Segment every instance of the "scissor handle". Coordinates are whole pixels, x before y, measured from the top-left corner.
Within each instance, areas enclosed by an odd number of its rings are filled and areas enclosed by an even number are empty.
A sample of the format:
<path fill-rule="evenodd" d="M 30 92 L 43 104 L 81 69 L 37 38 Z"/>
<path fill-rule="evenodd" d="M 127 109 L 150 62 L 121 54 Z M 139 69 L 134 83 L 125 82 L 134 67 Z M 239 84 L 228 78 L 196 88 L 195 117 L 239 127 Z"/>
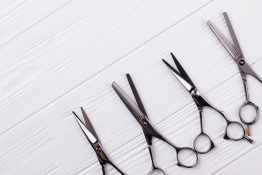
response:
<path fill-rule="evenodd" d="M 178 161 L 177 165 L 183 167 L 188 168 L 192 168 L 196 166 L 198 162 L 198 153 L 193 149 L 189 147 L 184 147 L 180 148 L 176 148 L 177 152 L 177 161 Z M 194 160 L 193 162 L 188 164 L 184 162 L 183 161 L 181 157 L 183 153 L 184 155 L 187 151 L 188 152 L 194 156 Z"/>
<path fill-rule="evenodd" d="M 156 137 L 169 145 L 175 149 L 177 154 L 177 165 L 183 167 L 188 168 L 192 168 L 196 166 L 198 162 L 198 153 L 193 149 L 189 147 L 178 147 L 162 136 L 160 135 L 154 135 L 154 137 Z M 183 162 L 182 157 L 181 159 L 182 154 L 186 153 L 187 152 L 191 153 L 194 157 L 194 159 L 193 163 L 189 163 L 189 164 Z"/>
<path fill-rule="evenodd" d="M 147 140 L 149 153 L 150 155 L 152 165 L 152 169 L 151 170 L 148 174 L 149 175 L 161 175 L 159 174 L 165 175 L 165 172 L 161 169 L 156 166 L 154 160 L 152 151 L 151 147 L 152 143 L 152 136 L 148 135 L 149 134 L 145 133 L 145 136 Z M 151 137 L 151 140 L 150 138 Z"/>
<path fill-rule="evenodd" d="M 102 175 L 106 175 L 105 170 L 105 165 L 101 165 L 102 171 Z"/>
<path fill-rule="evenodd" d="M 224 139 L 229 140 L 238 141 L 243 140 L 243 139 L 248 141 L 248 142 L 252 144 L 253 142 L 253 140 L 246 136 L 246 133 L 244 128 L 242 124 L 238 122 L 234 121 L 227 121 L 226 131 L 225 132 Z M 241 135 L 237 137 L 231 136 L 229 133 L 229 127 L 234 125 L 239 128 L 241 133 L 240 133 Z"/>
<path fill-rule="evenodd" d="M 149 175 L 165 175 L 165 172 L 161 169 L 155 166 L 154 166 L 148 174 Z"/>
<path fill-rule="evenodd" d="M 115 164 L 110 161 L 106 162 L 109 164 L 117 170 L 121 175 L 125 175 Z"/>
<path fill-rule="evenodd" d="M 205 154 L 209 152 L 214 148 L 215 148 L 215 146 L 213 142 L 209 136 L 205 133 L 203 131 L 195 138 L 194 143 L 194 148 L 197 153 L 201 154 Z M 209 147 L 205 150 L 200 150 L 197 145 L 197 141 L 200 139 L 202 138 L 200 137 L 206 137 L 208 139 L 209 143 Z"/>
<path fill-rule="evenodd" d="M 238 122 L 234 121 L 230 121 L 225 115 L 223 112 L 213 107 L 210 108 L 212 108 L 220 114 L 225 120 L 227 125 L 225 129 L 225 133 L 223 138 L 227 140 L 239 141 L 243 139 L 245 139 L 246 140 L 252 144 L 253 142 L 253 140 L 246 136 L 246 133 L 244 128 L 242 124 Z M 231 126 L 235 126 L 234 125 L 239 128 L 241 133 L 240 133 L 241 135 L 237 137 L 233 136 L 231 136 L 231 134 L 229 132 Z"/>
<path fill-rule="evenodd" d="M 106 175 L 105 168 L 106 164 L 109 164 L 118 171 L 121 175 L 125 175 L 116 165 L 109 160 L 104 160 L 104 162 L 103 160 L 101 164 L 100 162 L 101 166 L 103 175 Z"/>
<path fill-rule="evenodd" d="M 257 105 L 250 101 L 246 101 L 240 106 L 239 111 L 239 115 L 241 122 L 247 125 L 253 125 L 257 120 L 259 116 L 259 109 Z M 253 108 L 254 109 L 256 113 L 253 120 L 249 122 L 245 120 L 243 116 L 242 111 L 246 106 L 249 106 Z"/>
<path fill-rule="evenodd" d="M 144 117 L 141 117 L 139 121 L 140 124 L 146 132 L 152 136 L 157 138 L 168 144 L 176 150 L 177 156 L 178 166 L 184 167 L 187 168 L 192 168 L 197 165 L 198 161 L 198 153 L 193 149 L 189 147 L 178 147 L 171 142 L 159 133 L 154 128 L 150 123 L 149 120 Z M 195 159 L 193 163 L 188 165 L 185 163 L 183 163 L 180 157 L 183 152 L 190 152 L 194 155 Z"/>

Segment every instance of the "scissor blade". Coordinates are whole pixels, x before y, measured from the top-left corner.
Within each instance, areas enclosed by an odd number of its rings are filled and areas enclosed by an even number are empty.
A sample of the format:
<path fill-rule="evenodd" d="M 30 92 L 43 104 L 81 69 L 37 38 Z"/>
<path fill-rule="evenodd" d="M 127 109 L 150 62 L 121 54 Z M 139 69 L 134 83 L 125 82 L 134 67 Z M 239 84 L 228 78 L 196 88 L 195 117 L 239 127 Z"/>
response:
<path fill-rule="evenodd" d="M 125 105 L 133 115 L 136 119 L 136 120 L 140 120 L 140 119 L 145 116 L 144 115 L 137 105 L 133 102 L 131 98 L 120 88 L 116 82 L 113 82 L 112 85 L 113 88 L 119 97 Z"/>
<path fill-rule="evenodd" d="M 175 76 L 187 90 L 190 92 L 194 87 L 189 83 L 182 77 L 181 77 L 180 73 L 167 62 L 163 59 L 162 60 L 166 65 L 172 72 Z"/>
<path fill-rule="evenodd" d="M 98 141 L 94 135 L 88 130 L 80 119 L 73 110 L 73 114 L 74 114 L 77 121 L 80 127 L 84 133 L 86 137 L 87 137 L 90 142 L 94 144 L 95 143 Z"/>
<path fill-rule="evenodd" d="M 82 108 L 84 107 L 81 107 L 81 111 L 84 119 L 86 128 L 88 128 L 89 131 L 95 136 L 97 140 L 99 140 L 97 135 L 88 117 L 84 109 Z"/>
<path fill-rule="evenodd" d="M 195 87 L 194 83 L 192 81 L 184 69 L 175 56 L 172 52 L 170 53 L 173 59 L 180 74 L 190 85 L 191 83 L 191 86 Z"/>
<path fill-rule="evenodd" d="M 237 38 L 231 23 L 227 13 L 225 11 L 223 14 L 224 17 L 229 30 L 232 40 L 234 44 L 235 49 L 236 49 L 240 56 L 241 57 L 243 57 L 243 54 Z"/>
<path fill-rule="evenodd" d="M 241 56 L 242 55 L 238 53 L 238 52 L 230 42 L 222 33 L 211 21 L 208 21 L 207 24 L 212 31 L 224 47 L 228 52 L 235 60 Z"/>
<path fill-rule="evenodd" d="M 145 109 L 141 99 L 136 88 L 130 75 L 131 74 L 126 74 L 126 76 L 128 80 L 129 84 L 134 95 L 134 96 L 139 108 L 146 117 L 147 117 L 147 113 Z"/>

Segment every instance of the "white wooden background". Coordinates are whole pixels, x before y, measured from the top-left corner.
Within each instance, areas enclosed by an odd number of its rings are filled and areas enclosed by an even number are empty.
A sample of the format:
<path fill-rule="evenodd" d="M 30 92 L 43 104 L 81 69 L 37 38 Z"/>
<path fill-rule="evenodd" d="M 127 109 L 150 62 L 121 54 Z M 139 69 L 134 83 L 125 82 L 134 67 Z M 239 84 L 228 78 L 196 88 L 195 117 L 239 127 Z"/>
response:
<path fill-rule="evenodd" d="M 0 155 L 0 175 L 94 175 L 102 173 L 95 154 L 82 133 L 71 112 L 73 110 L 79 111 L 79 107 L 83 106 L 87 112 L 109 157 L 128 175 L 137 175 L 146 174 L 150 168 L 150 160 L 142 130 L 111 88 L 111 83 L 116 80 L 126 91 L 130 92 L 125 76 L 126 71 L 131 74 L 136 84 L 151 120 L 158 130 L 179 146 L 192 146 L 193 141 L 199 130 L 199 120 L 197 110 L 189 94 L 173 76 L 162 62 L 161 58 L 166 58 L 170 61 L 169 52 L 173 51 L 187 71 L 199 89 L 212 104 L 224 111 L 231 120 L 238 120 L 238 108 L 244 99 L 243 87 L 236 65 L 206 25 L 207 19 L 212 19 L 218 26 L 226 31 L 225 23 L 222 14 L 223 10 L 228 12 L 247 60 L 258 74 L 262 75 L 262 23 L 262 2 L 258 0 L 163 0 L 96 1 L 80 0 L 0 0 Z M 155 139 L 153 148 L 158 167 L 162 168 L 170 175 L 204 175 L 261 174 L 262 138 L 262 122 L 258 121 L 253 128 L 255 143 L 252 145 L 244 141 L 237 142 L 227 141 L 222 138 L 225 123 L 214 111 L 204 111 L 204 123 L 206 132 L 211 135 L 217 147 L 210 154 L 200 155 L 199 165 L 192 169 L 179 168 L 176 164 L 175 150 Z M 262 108 L 262 85 L 250 77 L 249 80 L 251 99 Z M 117 174 L 111 167 L 107 167 L 109 174 Z"/>

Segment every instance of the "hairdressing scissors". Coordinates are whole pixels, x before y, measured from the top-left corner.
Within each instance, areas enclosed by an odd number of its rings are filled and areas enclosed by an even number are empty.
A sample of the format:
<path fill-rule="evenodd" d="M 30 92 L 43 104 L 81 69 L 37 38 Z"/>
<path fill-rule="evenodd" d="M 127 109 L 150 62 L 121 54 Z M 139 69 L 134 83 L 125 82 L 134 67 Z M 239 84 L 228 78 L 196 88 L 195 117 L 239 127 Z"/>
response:
<path fill-rule="evenodd" d="M 248 91 L 246 75 L 250 75 L 257 79 L 262 84 L 262 80 L 254 71 L 248 64 L 245 60 L 245 59 L 236 36 L 233 28 L 229 18 L 226 12 L 224 12 L 223 15 L 225 19 L 227 26 L 233 42 L 233 44 L 229 41 L 215 25 L 210 21 L 207 22 L 208 25 L 213 32 L 221 43 L 232 57 L 235 61 L 238 66 L 243 83 L 245 95 L 245 102 L 240 106 L 239 113 L 240 120 L 245 124 L 247 125 L 247 130 L 249 136 L 250 134 L 250 125 L 253 125 L 257 120 L 259 116 L 259 110 L 258 106 L 249 100 L 249 96 Z M 243 109 L 247 107 L 251 108 L 255 112 L 255 116 L 249 116 L 253 118 L 250 120 L 245 119 L 243 115 Z"/>
<path fill-rule="evenodd" d="M 82 113 L 85 123 L 85 124 L 81 121 L 77 114 L 73 111 L 73 113 L 79 125 L 86 137 L 89 142 L 96 153 L 98 160 L 102 168 L 102 171 L 103 175 L 106 175 L 105 170 L 106 163 L 107 164 L 109 164 L 115 168 L 121 175 L 126 175 L 114 164 L 113 164 L 107 156 L 103 149 L 96 133 L 87 115 L 82 107 L 81 108 Z"/>
<path fill-rule="evenodd" d="M 209 136 L 203 131 L 203 127 L 202 114 L 204 107 L 208 107 L 214 110 L 220 114 L 225 120 L 227 125 L 225 130 L 224 139 L 237 141 L 243 139 L 245 139 L 251 143 L 254 141 L 252 140 L 245 135 L 245 131 L 243 127 L 239 122 L 231 121 L 224 115 L 224 113 L 207 102 L 207 101 L 201 94 L 198 90 L 181 65 L 172 52 L 171 55 L 176 65 L 177 69 L 177 70 L 173 67 L 167 62 L 163 59 L 163 61 L 172 72 L 175 76 L 188 91 L 193 99 L 197 107 L 199 112 L 200 122 L 200 133 L 196 138 L 194 141 L 194 148 L 198 153 L 203 154 L 208 152 L 214 148 L 215 146 L 213 142 Z M 199 145 L 200 142 L 203 138 L 209 141 L 208 147 L 203 148 L 201 144 Z M 236 127 L 240 132 L 240 134 L 234 135 L 231 130 Z"/>
<path fill-rule="evenodd" d="M 191 168 L 197 165 L 198 161 L 198 156 L 196 151 L 191 148 L 187 147 L 179 147 L 170 142 L 168 139 L 163 136 L 154 128 L 150 122 L 144 107 L 138 93 L 132 80 L 129 74 L 126 74 L 130 86 L 134 95 L 134 96 L 137 103 L 136 105 L 131 98 L 122 90 L 116 82 L 113 82 L 112 85 L 113 88 L 122 101 L 135 118 L 142 128 L 145 135 L 148 146 L 149 151 L 153 167 L 152 171 L 148 174 L 153 174 L 153 171 L 157 170 L 162 172 L 163 175 L 164 173 L 162 170 L 158 168 L 154 165 L 154 161 L 151 149 L 152 143 L 152 138 L 154 137 L 159 139 L 166 143 L 175 149 L 177 154 L 177 161 L 178 166 L 189 168 Z"/>

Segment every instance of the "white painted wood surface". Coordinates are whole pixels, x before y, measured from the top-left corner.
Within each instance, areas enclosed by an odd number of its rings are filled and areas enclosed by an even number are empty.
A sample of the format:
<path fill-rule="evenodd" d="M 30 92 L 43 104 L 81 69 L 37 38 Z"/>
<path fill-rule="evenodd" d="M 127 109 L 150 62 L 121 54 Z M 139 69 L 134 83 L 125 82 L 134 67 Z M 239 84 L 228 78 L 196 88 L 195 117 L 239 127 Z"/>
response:
<path fill-rule="evenodd" d="M 197 110 L 190 96 L 160 60 L 164 57 L 170 60 L 168 53 L 173 50 L 199 89 L 211 103 L 224 111 L 231 120 L 239 120 L 237 111 L 244 98 L 242 83 L 236 65 L 205 24 L 208 19 L 212 19 L 221 28 L 226 29 L 222 15 L 222 11 L 228 11 L 246 58 L 258 74 L 262 75 L 262 37 L 261 32 L 262 2 L 258 0 L 249 1 L 241 0 L 198 0 L 152 1 L 132 0 L 128 1 L 46 0 L 2 0 L 0 4 L 0 94 L 1 98 L 0 107 L 0 175 L 58 175 L 83 174 L 94 175 L 102 173 L 95 154 L 79 128 L 71 112 L 83 106 L 86 110 L 108 155 L 126 174 L 135 175 L 146 174 L 150 168 L 150 160 L 142 130 L 112 90 L 111 83 L 115 80 L 130 92 L 124 73 L 129 72 L 133 77 L 152 122 L 158 130 L 180 146 L 192 146 L 193 140 L 198 133 L 199 123 Z M 236 142 L 227 141 L 222 138 L 225 123 L 214 111 L 205 111 L 204 122 L 206 132 L 211 135 L 217 147 L 207 155 L 200 155 L 199 165 L 192 169 L 177 168 L 175 151 L 156 139 L 153 148 L 158 166 L 164 169 L 167 174 L 174 175 L 190 174 L 194 175 L 213 174 L 223 175 L 240 174 L 261 174 L 262 170 L 260 165 L 262 153 L 261 119 L 253 126 L 255 144 L 251 145 L 244 141 Z M 248 82 L 252 100 L 262 108 L 262 85 L 249 76 Z M 109 174 L 117 174 L 112 168 L 108 167 Z"/>

